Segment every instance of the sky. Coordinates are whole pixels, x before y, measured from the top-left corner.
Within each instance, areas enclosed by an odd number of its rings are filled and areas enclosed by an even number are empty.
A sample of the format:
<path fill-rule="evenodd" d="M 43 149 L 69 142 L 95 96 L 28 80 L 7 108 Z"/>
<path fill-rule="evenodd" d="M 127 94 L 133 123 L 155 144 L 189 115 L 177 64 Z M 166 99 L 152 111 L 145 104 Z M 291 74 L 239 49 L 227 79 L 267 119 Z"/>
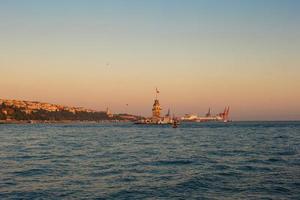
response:
<path fill-rule="evenodd" d="M 169 107 L 178 117 L 188 113 L 205 114 L 210 106 L 213 113 L 221 112 L 228 104 L 231 109 L 231 119 L 236 120 L 300 120 L 300 1 L 294 0 L 129 0 L 53 0 L 49 1 L 33 0 L 0 0 L 0 98 L 39 101 L 104 110 L 108 107 L 115 113 L 127 113 L 150 116 L 156 87 L 160 90 L 159 99 L 165 113 Z"/>

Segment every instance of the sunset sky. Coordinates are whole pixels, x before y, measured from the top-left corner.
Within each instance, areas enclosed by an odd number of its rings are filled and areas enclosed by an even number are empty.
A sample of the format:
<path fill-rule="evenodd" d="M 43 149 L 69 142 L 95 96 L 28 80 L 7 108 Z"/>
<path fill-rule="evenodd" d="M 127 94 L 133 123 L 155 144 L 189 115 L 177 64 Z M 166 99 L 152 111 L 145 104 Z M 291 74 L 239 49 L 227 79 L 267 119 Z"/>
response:
<path fill-rule="evenodd" d="M 180 116 L 186 113 L 196 113 L 203 116 L 211 106 L 213 113 L 222 111 L 226 105 L 231 105 L 231 117 L 235 120 L 300 120 L 300 1 L 294 0 L 143 0 L 88 0 L 84 1 L 68 0 L 53 0 L 49 1 L 31 0 L 24 1 L 0 0 L 0 98 L 7 99 L 33 100 L 103 110 L 108 106 L 113 112 L 138 114 L 150 116 L 156 86 L 160 91 L 160 101 L 165 113 L 169 107 L 175 114 Z"/>

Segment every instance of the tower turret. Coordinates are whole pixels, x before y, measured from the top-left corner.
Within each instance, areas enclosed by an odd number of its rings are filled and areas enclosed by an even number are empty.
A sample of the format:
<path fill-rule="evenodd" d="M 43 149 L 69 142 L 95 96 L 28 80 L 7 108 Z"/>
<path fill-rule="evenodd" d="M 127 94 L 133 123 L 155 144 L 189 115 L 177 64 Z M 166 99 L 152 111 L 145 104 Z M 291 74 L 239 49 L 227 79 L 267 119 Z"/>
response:
<path fill-rule="evenodd" d="M 155 99 L 152 110 L 152 117 L 155 118 L 160 118 L 160 111 L 163 109 L 160 107 L 159 100 L 157 99 Z"/>

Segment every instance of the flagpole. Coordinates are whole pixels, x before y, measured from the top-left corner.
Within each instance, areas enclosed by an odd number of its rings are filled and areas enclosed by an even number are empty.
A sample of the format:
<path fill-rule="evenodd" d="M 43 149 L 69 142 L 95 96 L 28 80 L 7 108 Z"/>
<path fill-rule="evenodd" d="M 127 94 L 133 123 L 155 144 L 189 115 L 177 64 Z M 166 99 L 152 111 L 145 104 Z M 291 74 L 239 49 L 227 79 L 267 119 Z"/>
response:
<path fill-rule="evenodd" d="M 158 90 L 156 86 L 156 101 L 158 98 Z"/>

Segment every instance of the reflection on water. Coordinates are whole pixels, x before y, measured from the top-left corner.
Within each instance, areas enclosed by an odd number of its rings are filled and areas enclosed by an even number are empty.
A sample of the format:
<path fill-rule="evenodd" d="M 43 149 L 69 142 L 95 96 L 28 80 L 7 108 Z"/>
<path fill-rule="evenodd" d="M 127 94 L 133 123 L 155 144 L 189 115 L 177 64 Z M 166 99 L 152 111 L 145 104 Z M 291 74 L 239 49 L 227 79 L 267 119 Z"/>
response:
<path fill-rule="evenodd" d="M 137 126 L 128 123 L 124 124 L 50 125 L 37 124 L 29 125 L 0 125 L 0 199 L 65 198 L 139 199 L 148 198 L 160 199 L 205 198 L 227 199 L 288 198 L 299 199 L 300 179 L 300 122 L 236 122 L 227 124 L 217 123 L 211 123 L 195 124 L 191 123 L 183 124 L 177 129 L 173 129 L 167 126 L 157 127 Z"/>

